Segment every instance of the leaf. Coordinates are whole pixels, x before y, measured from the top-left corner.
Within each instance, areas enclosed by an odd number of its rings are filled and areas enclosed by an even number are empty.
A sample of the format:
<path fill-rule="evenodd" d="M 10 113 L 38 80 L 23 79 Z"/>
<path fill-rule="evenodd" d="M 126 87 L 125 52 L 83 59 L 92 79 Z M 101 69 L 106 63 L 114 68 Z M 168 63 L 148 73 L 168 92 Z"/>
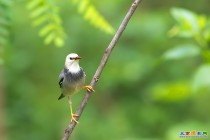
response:
<path fill-rule="evenodd" d="M 203 29 L 207 24 L 207 20 L 206 16 L 200 15 L 202 16 L 198 16 L 198 24 L 200 29 Z"/>
<path fill-rule="evenodd" d="M 5 46 L 7 44 L 8 38 L 9 32 L 10 34 L 8 27 L 10 24 L 10 14 L 9 14 L 11 9 L 12 1 L 10 0 L 0 0 L 0 47 Z"/>
<path fill-rule="evenodd" d="M 179 101 L 185 99 L 190 96 L 191 90 L 191 85 L 187 82 L 183 81 L 179 81 L 175 83 L 171 83 L 167 84 L 169 83 L 164 84 L 166 83 L 159 84 L 154 87 L 153 86 L 152 93 L 152 98 L 155 100 L 170 102 Z"/>
<path fill-rule="evenodd" d="M 188 10 L 180 8 L 172 8 L 171 13 L 172 15 L 176 20 L 178 22 L 179 32 L 178 34 L 183 37 L 191 37 L 198 33 L 199 31 L 199 29 L 198 16 L 194 13 Z"/>
<path fill-rule="evenodd" d="M 109 34 L 113 34 L 114 33 L 114 29 L 105 19 L 90 2 L 89 0 L 82 0 L 79 2 L 74 0 L 73 2 L 72 0 L 73 4 L 77 4 L 78 8 L 78 12 L 81 14 L 83 14 L 85 20 L 86 19 L 88 21 L 94 26 Z"/>
<path fill-rule="evenodd" d="M 81 13 L 85 12 L 86 8 L 87 9 L 89 2 L 88 0 L 82 0 L 80 4 L 79 5 L 78 9 L 79 13 Z"/>
<path fill-rule="evenodd" d="M 51 31 L 55 28 L 55 26 L 51 24 L 49 24 L 47 25 L 40 30 L 39 35 L 41 36 L 45 36 Z"/>
<path fill-rule="evenodd" d="M 201 52 L 200 48 L 197 46 L 193 44 L 184 44 L 186 45 L 181 45 L 171 49 L 167 51 L 163 54 L 163 58 L 166 59 L 172 60 L 175 59 L 180 59 L 190 57 L 196 56 L 200 54 Z"/>
<path fill-rule="evenodd" d="M 36 26 L 40 25 L 48 20 L 48 15 L 44 14 L 44 15 L 38 17 L 31 23 L 35 26 Z"/>
<path fill-rule="evenodd" d="M 77 4 L 79 1 L 80 0 L 71 0 L 73 4 Z"/>
<path fill-rule="evenodd" d="M 56 37 L 54 42 L 57 47 L 60 47 L 64 45 L 64 41 L 63 38 L 57 37 Z"/>
<path fill-rule="evenodd" d="M 40 6 L 33 10 L 30 16 L 32 17 L 30 18 L 34 18 L 37 17 L 41 15 L 49 9 L 49 6 L 47 5 L 43 5 L 45 6 Z"/>
<path fill-rule="evenodd" d="M 204 89 L 204 90 L 209 89 L 210 89 L 210 64 L 204 64 L 200 66 L 196 72 L 194 78 L 193 77 L 192 88 L 194 93 L 195 93 Z"/>
<path fill-rule="evenodd" d="M 44 43 L 48 45 L 49 44 L 52 42 L 55 37 L 56 36 L 54 32 L 51 33 L 45 38 Z"/>
<path fill-rule="evenodd" d="M 51 18 L 55 21 L 53 22 L 57 22 L 55 23 L 60 25 L 62 22 L 61 18 L 57 15 L 53 14 L 55 15 L 51 15 Z"/>
<path fill-rule="evenodd" d="M 206 28 L 203 32 L 204 40 L 205 38 L 206 42 L 210 44 L 210 26 Z"/>
<path fill-rule="evenodd" d="M 54 41 L 54 44 L 59 47 L 62 47 L 60 46 L 64 45 L 64 39 L 65 35 L 64 30 L 61 24 L 62 24 L 62 20 L 59 15 L 59 8 L 54 1 L 38 0 L 34 0 L 30 1 L 28 5 L 27 5 L 29 10 L 31 11 L 31 18 L 33 18 L 32 24 L 35 26 L 37 26 L 42 25 L 42 26 L 39 32 L 39 36 L 44 37 L 45 37 L 44 42 L 45 44 L 49 44 Z"/>
<path fill-rule="evenodd" d="M 86 18 L 84 19 L 88 19 L 92 18 L 91 19 L 91 23 L 95 23 L 93 22 L 97 20 L 97 18 L 99 18 L 99 15 L 96 13 L 94 13 L 94 7 L 93 6 L 89 6 L 85 13 L 84 17 Z M 94 17 L 91 18 L 91 17 L 92 15 Z"/>
<path fill-rule="evenodd" d="M 41 1 L 42 0 L 30 0 L 26 7 L 28 9 L 32 9 L 39 5 Z"/>

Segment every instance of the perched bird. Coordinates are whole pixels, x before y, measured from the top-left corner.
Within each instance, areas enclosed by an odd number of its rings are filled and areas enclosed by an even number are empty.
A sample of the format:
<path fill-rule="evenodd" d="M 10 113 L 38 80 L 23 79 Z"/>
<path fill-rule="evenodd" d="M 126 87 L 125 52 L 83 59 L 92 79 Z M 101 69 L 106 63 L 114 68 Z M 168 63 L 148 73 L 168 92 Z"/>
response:
<path fill-rule="evenodd" d="M 68 96 L 68 100 L 70 105 L 71 119 L 71 121 L 75 121 L 77 123 L 79 122 L 74 118 L 78 116 L 77 114 L 73 114 L 72 107 L 72 105 L 71 96 L 75 94 L 79 90 L 83 88 L 87 89 L 88 92 L 94 92 L 94 89 L 90 86 L 84 86 L 85 82 L 85 76 L 86 76 L 84 71 L 83 70 L 79 65 L 79 61 L 81 58 L 81 57 L 74 53 L 72 53 L 66 56 L 66 57 L 64 69 L 61 72 L 59 76 L 59 85 L 60 87 L 62 92 L 59 98 L 57 99 L 59 100 L 66 96 Z"/>

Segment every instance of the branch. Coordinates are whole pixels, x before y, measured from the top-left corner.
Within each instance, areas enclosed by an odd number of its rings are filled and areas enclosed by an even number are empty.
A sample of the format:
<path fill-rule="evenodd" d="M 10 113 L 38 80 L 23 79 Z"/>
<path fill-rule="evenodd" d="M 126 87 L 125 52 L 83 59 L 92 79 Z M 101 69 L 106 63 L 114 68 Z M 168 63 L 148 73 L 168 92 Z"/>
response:
<path fill-rule="evenodd" d="M 94 75 L 90 84 L 93 88 L 95 87 L 99 77 L 100 77 L 101 74 L 113 49 L 121 36 L 127 25 L 131 17 L 136 9 L 138 5 L 141 1 L 142 0 L 135 0 L 127 13 L 121 24 L 112 40 L 106 50 L 104 54 L 100 64 L 97 69 L 95 75 Z M 88 92 L 86 92 L 85 96 L 82 101 L 76 113 L 78 116 L 77 118 L 79 119 L 84 109 L 91 94 Z M 76 125 L 76 124 L 73 120 L 65 131 L 65 132 L 63 136 L 62 140 L 68 140 L 68 139 L 73 131 Z"/>

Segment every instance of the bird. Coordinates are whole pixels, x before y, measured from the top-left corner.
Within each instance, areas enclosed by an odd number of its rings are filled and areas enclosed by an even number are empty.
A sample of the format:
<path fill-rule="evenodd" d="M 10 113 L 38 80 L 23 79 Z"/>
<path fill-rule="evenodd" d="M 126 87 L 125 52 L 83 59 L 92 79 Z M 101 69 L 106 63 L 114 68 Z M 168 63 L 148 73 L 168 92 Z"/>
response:
<path fill-rule="evenodd" d="M 64 67 L 61 72 L 59 76 L 59 80 L 58 84 L 59 84 L 61 90 L 61 94 L 58 99 L 59 100 L 67 96 L 70 107 L 71 117 L 71 121 L 73 121 L 77 123 L 79 123 L 76 119 L 75 117 L 78 117 L 78 115 L 73 113 L 72 107 L 72 103 L 71 99 L 72 95 L 76 94 L 79 90 L 84 89 L 85 89 L 89 92 L 95 92 L 95 90 L 90 86 L 84 86 L 85 82 L 85 77 L 86 77 L 85 73 L 81 67 L 79 65 L 79 61 L 81 58 L 78 54 L 74 53 L 71 53 L 66 56 Z"/>

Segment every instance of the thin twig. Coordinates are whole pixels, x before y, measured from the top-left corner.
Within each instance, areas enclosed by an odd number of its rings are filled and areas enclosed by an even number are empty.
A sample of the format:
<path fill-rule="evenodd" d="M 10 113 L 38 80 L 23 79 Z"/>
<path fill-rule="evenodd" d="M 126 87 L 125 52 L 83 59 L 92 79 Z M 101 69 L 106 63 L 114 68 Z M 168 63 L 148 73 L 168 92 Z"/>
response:
<path fill-rule="evenodd" d="M 121 36 L 127 25 L 131 17 L 136 9 L 138 5 L 141 1 L 142 0 L 135 0 L 127 13 L 121 24 L 112 40 L 106 50 L 104 54 L 100 64 L 97 69 L 95 75 L 94 75 L 90 84 L 93 88 L 96 86 L 97 81 L 101 74 L 113 49 Z M 79 118 L 84 109 L 91 94 L 88 92 L 86 92 L 85 96 L 82 101 L 76 113 L 79 116 L 76 118 L 80 119 Z M 76 125 L 76 124 L 73 120 L 65 131 L 64 135 L 63 136 L 62 140 L 68 140 L 68 139 L 73 131 Z"/>

